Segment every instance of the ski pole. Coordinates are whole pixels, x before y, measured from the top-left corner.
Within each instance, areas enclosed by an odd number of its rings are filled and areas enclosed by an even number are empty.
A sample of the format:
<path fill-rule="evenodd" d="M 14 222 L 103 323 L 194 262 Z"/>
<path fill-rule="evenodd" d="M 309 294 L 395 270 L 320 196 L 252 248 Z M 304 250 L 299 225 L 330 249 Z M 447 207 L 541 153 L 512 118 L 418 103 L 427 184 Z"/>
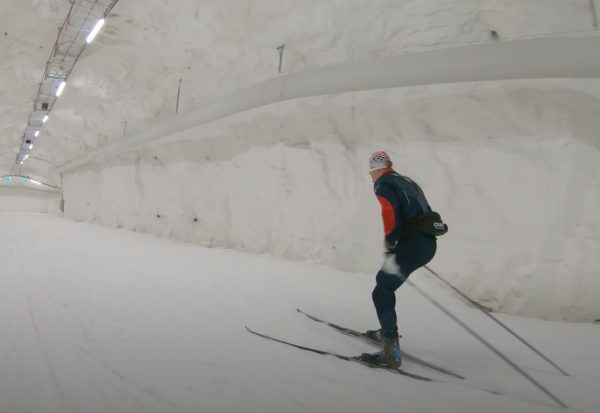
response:
<path fill-rule="evenodd" d="M 562 408 L 568 408 L 568 406 L 531 376 L 510 359 L 462 321 L 434 299 L 418 287 L 410 280 L 405 281 L 410 285 L 425 298 L 468 332 L 518 372 L 549 397 Z"/>
<path fill-rule="evenodd" d="M 537 349 L 531 344 L 490 313 L 484 310 L 480 304 L 470 298 L 459 290 L 433 270 L 427 266 L 424 267 L 434 276 L 460 296 L 466 300 L 503 328 L 520 341 L 535 353 L 551 365 L 562 374 L 565 376 L 569 376 L 569 374 L 546 356 Z"/>

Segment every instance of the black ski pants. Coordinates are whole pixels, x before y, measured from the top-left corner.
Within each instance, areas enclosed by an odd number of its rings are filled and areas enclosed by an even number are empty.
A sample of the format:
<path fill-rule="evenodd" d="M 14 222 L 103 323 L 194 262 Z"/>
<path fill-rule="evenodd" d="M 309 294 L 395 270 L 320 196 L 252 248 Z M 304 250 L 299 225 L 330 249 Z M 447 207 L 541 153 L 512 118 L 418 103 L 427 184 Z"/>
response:
<path fill-rule="evenodd" d="M 395 292 L 406 280 L 412 272 L 430 262 L 434 256 L 437 248 L 436 238 L 432 236 L 417 233 L 413 233 L 399 243 L 395 253 L 388 255 L 384 264 L 376 277 L 376 286 L 372 293 L 372 297 L 380 324 L 382 329 L 382 334 L 387 337 L 393 338 L 398 336 L 397 319 L 395 308 L 396 301 Z"/>

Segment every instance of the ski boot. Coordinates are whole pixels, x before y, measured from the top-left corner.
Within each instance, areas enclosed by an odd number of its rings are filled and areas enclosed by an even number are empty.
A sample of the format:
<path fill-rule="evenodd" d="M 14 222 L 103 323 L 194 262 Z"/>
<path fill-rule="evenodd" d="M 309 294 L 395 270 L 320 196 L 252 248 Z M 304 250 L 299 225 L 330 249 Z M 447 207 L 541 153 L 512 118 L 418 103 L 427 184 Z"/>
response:
<path fill-rule="evenodd" d="M 383 330 L 380 329 L 376 330 L 368 330 L 364 333 L 361 335 L 374 343 L 382 345 L 383 343 L 382 331 Z M 403 337 L 401 336 L 403 335 L 398 335 L 399 338 Z"/>
<path fill-rule="evenodd" d="M 397 336 L 393 338 L 387 337 L 382 337 L 383 347 L 382 351 L 374 353 L 364 353 L 358 358 L 362 361 L 368 363 L 388 366 L 392 368 L 399 368 L 402 362 L 402 356 L 399 344 L 399 339 Z"/>
<path fill-rule="evenodd" d="M 382 344 L 382 334 L 381 329 L 377 329 L 379 330 L 368 330 L 364 333 L 364 337 L 365 337 L 371 341 L 378 344 Z"/>

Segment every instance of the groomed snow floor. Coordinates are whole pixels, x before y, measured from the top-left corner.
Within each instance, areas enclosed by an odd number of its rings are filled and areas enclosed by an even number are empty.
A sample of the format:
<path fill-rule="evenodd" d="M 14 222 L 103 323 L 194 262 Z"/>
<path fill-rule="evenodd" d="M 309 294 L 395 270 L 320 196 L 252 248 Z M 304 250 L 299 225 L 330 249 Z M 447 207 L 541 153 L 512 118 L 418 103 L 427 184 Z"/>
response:
<path fill-rule="evenodd" d="M 347 273 L 320 266 L 179 243 L 142 234 L 69 221 L 58 216 L 0 213 L 0 413 L 163 412 L 328 412 L 458 412 L 558 412 L 553 402 L 406 285 L 398 291 L 398 308 L 403 349 L 467 376 L 464 382 L 405 362 L 404 369 L 444 381 L 429 384 L 334 358 L 323 357 L 259 338 L 246 332 L 244 326 L 302 344 L 352 355 L 373 349 L 366 344 L 340 334 L 297 313 L 296 307 L 359 330 L 378 327 L 370 299 L 374 275 Z M 425 271 L 418 271 L 410 278 L 486 337 L 577 412 L 600 412 L 600 325 L 559 323 L 499 315 L 501 319 L 527 338 L 573 376 L 565 378 L 483 316 L 434 283 Z M 444 273 L 433 261 L 431 267 Z"/>

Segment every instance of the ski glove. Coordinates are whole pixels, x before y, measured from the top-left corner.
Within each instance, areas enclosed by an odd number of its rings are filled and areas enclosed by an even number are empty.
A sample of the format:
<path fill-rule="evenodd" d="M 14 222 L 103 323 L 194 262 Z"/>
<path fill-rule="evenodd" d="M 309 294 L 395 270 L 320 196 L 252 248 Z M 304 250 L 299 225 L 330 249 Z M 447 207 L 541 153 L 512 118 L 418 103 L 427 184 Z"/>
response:
<path fill-rule="evenodd" d="M 384 243 L 385 253 L 386 255 L 393 254 L 397 251 L 396 250 L 398 244 L 398 240 L 393 238 L 394 237 L 386 237 Z"/>

